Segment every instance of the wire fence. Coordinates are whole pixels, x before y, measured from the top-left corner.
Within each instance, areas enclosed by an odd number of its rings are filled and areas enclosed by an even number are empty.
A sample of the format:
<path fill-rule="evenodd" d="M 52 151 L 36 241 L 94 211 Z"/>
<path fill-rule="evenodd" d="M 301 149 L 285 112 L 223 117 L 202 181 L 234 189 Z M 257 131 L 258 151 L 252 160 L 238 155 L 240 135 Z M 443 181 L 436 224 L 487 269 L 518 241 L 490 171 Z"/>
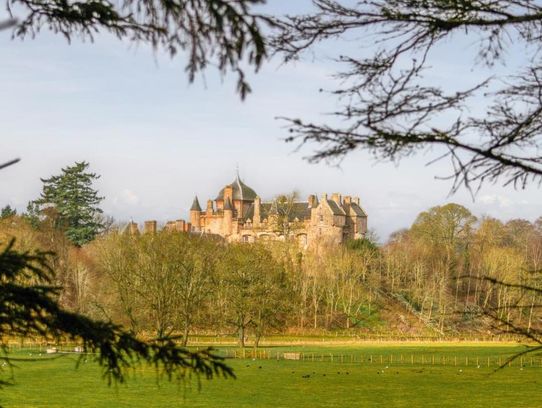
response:
<path fill-rule="evenodd" d="M 305 352 L 290 350 L 277 350 L 262 348 L 235 348 L 226 346 L 217 348 L 215 352 L 227 359 L 266 360 L 331 363 L 389 366 L 442 366 L 488 368 L 511 367 L 533 367 L 542 368 L 542 355 L 524 355 L 514 357 L 513 352 L 501 355 L 473 355 L 448 353 L 442 354 L 423 351 L 417 352 L 373 353 L 340 353 L 311 351 Z M 53 346 L 44 342 L 24 341 L 8 343 L 7 348 L 8 353 L 22 353 L 31 357 L 64 354 L 89 354 L 80 345 L 73 343 L 60 343 Z M 193 346 L 193 349 L 198 350 L 208 345 Z"/>
<path fill-rule="evenodd" d="M 440 366 L 473 367 L 479 368 L 486 367 L 535 367 L 542 368 L 542 356 L 520 356 L 516 358 L 509 356 L 478 356 L 429 354 L 423 353 L 393 354 L 344 354 L 309 352 L 285 352 L 266 350 L 245 350 L 227 350 L 223 352 L 225 357 L 233 359 L 268 360 L 286 360 L 308 362 L 321 362 L 349 364 L 379 365 L 392 366 L 404 365 L 417 366 Z"/>

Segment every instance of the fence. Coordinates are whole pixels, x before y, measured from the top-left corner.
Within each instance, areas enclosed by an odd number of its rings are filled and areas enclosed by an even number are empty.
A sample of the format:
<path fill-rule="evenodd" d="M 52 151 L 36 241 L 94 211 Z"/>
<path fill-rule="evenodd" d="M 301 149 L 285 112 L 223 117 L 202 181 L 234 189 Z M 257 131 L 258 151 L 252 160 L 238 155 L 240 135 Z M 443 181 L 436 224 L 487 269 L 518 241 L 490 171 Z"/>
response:
<path fill-rule="evenodd" d="M 403 365 L 420 366 L 441 366 L 474 367 L 478 368 L 487 367 L 542 367 L 542 357 L 538 356 L 523 356 L 513 359 L 508 356 L 479 356 L 424 354 L 368 354 L 364 355 L 350 354 L 341 354 L 310 352 L 277 352 L 266 350 L 225 350 L 223 354 L 226 358 L 260 360 L 290 360 L 308 362 L 321 362 L 351 364 L 398 366 Z"/>
<path fill-rule="evenodd" d="M 283 351 L 276 351 L 263 348 L 259 349 L 252 349 L 222 348 L 216 351 L 226 359 L 277 360 L 287 360 L 307 362 L 322 362 L 348 364 L 381 365 L 392 366 L 408 365 L 413 366 L 441 366 L 474 367 L 478 368 L 487 367 L 537 367 L 542 368 L 542 356 L 538 355 L 530 356 L 520 356 L 511 360 L 511 355 L 493 356 L 460 355 L 429 353 L 396 353 L 380 354 L 376 353 L 368 354 L 354 354 L 315 352 Z M 44 342 L 20 341 L 9 343 L 8 348 L 9 352 L 23 352 L 45 354 L 52 348 Z M 56 353 L 78 353 L 82 352 L 77 344 L 67 343 L 61 343 L 54 346 Z"/>

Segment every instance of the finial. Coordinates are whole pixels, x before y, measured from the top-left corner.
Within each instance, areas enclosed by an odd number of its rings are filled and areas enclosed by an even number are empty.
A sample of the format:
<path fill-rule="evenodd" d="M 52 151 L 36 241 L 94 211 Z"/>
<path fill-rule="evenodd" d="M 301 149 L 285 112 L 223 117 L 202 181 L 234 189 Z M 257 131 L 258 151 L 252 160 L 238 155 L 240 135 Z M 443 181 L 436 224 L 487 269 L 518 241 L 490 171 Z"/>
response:
<path fill-rule="evenodd" d="M 236 166 L 236 175 L 237 179 L 239 179 L 240 181 L 239 170 L 239 164 L 237 161 Z"/>

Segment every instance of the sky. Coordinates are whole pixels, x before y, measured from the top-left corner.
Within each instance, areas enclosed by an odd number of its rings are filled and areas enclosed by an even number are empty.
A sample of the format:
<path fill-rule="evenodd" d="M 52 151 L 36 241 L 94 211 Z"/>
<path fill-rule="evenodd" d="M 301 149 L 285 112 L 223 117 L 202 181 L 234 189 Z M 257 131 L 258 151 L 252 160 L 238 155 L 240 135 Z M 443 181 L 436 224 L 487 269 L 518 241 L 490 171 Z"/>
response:
<path fill-rule="evenodd" d="M 259 73 L 250 76 L 253 93 L 243 102 L 235 92 L 235 76 L 221 78 L 212 68 L 190 85 L 184 72 L 185 55 L 171 59 L 144 46 L 124 43 L 105 35 L 99 35 L 94 43 L 78 41 L 69 44 L 59 36 L 44 32 L 34 39 L 12 40 L 7 30 L 0 33 L 0 163 L 19 156 L 22 162 L 0 172 L 0 207 L 8 204 L 22 211 L 41 191 L 41 179 L 59 173 L 60 169 L 77 161 L 89 161 L 92 171 L 102 175 L 96 185 L 104 199 L 102 209 L 120 222 L 156 219 L 161 222 L 186 217 L 195 194 L 202 204 L 234 179 L 238 167 L 242 179 L 264 199 L 296 190 L 304 199 L 307 195 L 338 192 L 359 197 L 369 217 L 369 225 L 383 241 L 394 231 L 409 227 L 420 212 L 436 205 L 453 202 L 465 205 L 477 216 L 487 215 L 503 219 L 524 218 L 532 221 L 542 215 L 541 187 L 533 184 L 524 190 L 486 184 L 474 199 L 465 188 L 450 196 L 451 182 L 437 179 L 451 171 L 448 161 L 426 166 L 436 152 L 426 152 L 398 163 L 375 162 L 369 154 L 359 151 L 350 154 L 338 165 L 326 163 L 309 164 L 304 158 L 312 152 L 311 147 L 299 148 L 282 140 L 289 135 L 284 123 L 279 117 L 292 116 L 318 121 L 328 120 L 326 113 L 338 108 L 337 101 L 321 89 L 329 89 L 336 85 L 332 77 L 335 67 L 325 56 L 332 48 L 321 47 L 323 57 L 308 56 L 289 66 L 272 59 Z M 476 80 L 478 73 L 469 66 L 461 68 L 454 52 L 464 52 L 463 44 L 450 44 L 451 50 L 436 57 L 437 80 L 461 86 Z"/>

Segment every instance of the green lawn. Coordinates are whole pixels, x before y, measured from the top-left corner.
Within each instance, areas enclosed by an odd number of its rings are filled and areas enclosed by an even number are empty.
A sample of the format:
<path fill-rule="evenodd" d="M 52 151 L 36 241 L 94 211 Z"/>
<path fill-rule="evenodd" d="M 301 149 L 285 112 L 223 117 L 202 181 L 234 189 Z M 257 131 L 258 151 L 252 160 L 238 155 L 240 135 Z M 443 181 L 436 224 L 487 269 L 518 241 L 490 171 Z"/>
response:
<path fill-rule="evenodd" d="M 223 380 L 203 381 L 200 391 L 194 378 L 186 387 L 163 383 L 157 385 L 155 373 L 151 368 L 137 370 L 127 384 L 109 388 L 100 377 L 99 367 L 92 363 L 83 364 L 76 370 L 73 356 L 58 359 L 19 363 L 15 373 L 17 385 L 0 390 L 0 403 L 5 407 L 166 407 L 175 406 L 200 407 L 411 407 L 542 407 L 542 369 L 536 358 L 532 367 L 529 359 L 524 359 L 524 368 L 517 362 L 512 366 L 496 371 L 481 364 L 479 369 L 474 362 L 476 358 L 495 361 L 500 355 L 502 359 L 521 348 L 487 346 L 475 347 L 441 346 L 422 347 L 413 345 L 403 346 L 298 347 L 296 351 L 310 353 L 363 356 L 374 355 L 373 361 L 351 363 L 345 356 L 342 363 L 335 358 L 333 362 L 268 360 L 229 360 L 237 375 L 238 380 Z M 449 365 L 431 364 L 433 356 L 447 356 Z M 385 362 L 390 355 L 404 356 L 403 364 Z M 273 351 L 294 351 L 294 347 L 267 349 Z M 410 355 L 418 356 L 414 366 L 407 360 Z M 419 364 L 421 354 L 426 356 L 425 365 Z M 456 367 L 452 364 L 456 355 L 459 362 Z M 383 356 L 384 363 L 380 365 L 379 355 Z M 468 355 L 469 365 L 464 365 Z"/>

